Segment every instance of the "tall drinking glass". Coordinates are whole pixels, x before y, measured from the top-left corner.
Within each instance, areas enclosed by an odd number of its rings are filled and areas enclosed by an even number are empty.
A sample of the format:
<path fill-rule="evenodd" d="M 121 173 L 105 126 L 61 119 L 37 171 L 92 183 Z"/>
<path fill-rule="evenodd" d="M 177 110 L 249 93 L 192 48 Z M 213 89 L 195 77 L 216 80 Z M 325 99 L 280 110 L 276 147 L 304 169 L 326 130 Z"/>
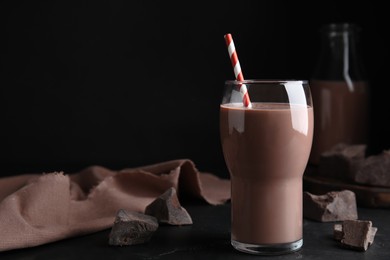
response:
<path fill-rule="evenodd" d="M 313 135 L 313 110 L 310 89 L 307 81 L 293 80 L 249 80 L 239 81 L 234 80 L 225 82 L 223 96 L 220 108 L 220 132 L 222 147 L 226 164 L 230 173 L 231 183 L 231 244 L 237 250 L 254 254 L 282 254 L 297 251 L 303 246 L 303 240 L 302 179 L 310 153 Z M 252 107 L 244 107 L 240 90 L 242 84 L 246 84 Z"/>

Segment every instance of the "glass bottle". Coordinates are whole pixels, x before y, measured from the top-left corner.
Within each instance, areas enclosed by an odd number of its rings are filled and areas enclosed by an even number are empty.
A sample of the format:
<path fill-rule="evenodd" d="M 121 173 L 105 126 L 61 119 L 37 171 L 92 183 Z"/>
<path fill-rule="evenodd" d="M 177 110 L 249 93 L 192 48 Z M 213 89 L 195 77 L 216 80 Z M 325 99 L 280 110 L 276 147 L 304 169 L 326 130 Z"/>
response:
<path fill-rule="evenodd" d="M 310 80 L 310 85 L 312 93 L 314 113 L 314 132 L 313 143 L 309 162 L 313 165 L 318 165 L 320 160 L 320 155 L 324 152 L 330 149 L 335 145 L 340 143 L 349 144 L 366 144 L 368 140 L 368 126 L 369 88 L 359 48 L 360 34 L 361 28 L 354 24 L 342 23 L 334 23 L 323 26 L 320 31 L 321 41 L 319 57 L 314 71 Z"/>

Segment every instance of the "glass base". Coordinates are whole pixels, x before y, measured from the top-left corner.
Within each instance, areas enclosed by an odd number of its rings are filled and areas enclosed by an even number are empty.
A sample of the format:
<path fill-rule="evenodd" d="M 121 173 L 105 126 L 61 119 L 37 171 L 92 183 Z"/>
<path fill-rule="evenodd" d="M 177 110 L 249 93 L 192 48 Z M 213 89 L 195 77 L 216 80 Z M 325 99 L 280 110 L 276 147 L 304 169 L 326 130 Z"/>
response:
<path fill-rule="evenodd" d="M 243 243 L 236 241 L 232 239 L 231 241 L 231 245 L 237 250 L 243 252 L 251 254 L 262 255 L 278 255 L 291 253 L 297 251 L 302 247 L 303 243 L 303 239 L 301 239 L 297 241 L 289 243 L 275 244 L 259 244 L 261 245 Z"/>

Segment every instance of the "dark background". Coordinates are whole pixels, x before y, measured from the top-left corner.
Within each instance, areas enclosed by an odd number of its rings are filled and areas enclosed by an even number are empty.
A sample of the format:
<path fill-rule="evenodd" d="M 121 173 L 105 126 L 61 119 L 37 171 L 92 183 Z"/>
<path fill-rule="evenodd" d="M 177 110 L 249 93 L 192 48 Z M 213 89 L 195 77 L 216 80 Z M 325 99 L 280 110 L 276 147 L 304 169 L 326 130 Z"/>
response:
<path fill-rule="evenodd" d="M 370 1 L 312 1 L 305 3 L 298 1 L 211 1 L 102 1 L 4 1 L 0 2 L 1 35 L 0 62 L 0 176 L 25 173 L 58 171 L 73 172 L 92 164 L 96 164 L 115 169 L 137 166 L 174 159 L 187 158 L 192 159 L 201 171 L 210 171 L 224 177 L 228 176 L 220 147 L 218 113 L 224 80 L 234 78 L 223 35 L 229 32 L 233 35 L 245 78 L 282 78 L 309 79 L 317 57 L 319 45 L 318 30 L 321 25 L 332 22 L 353 22 L 362 27 L 362 53 L 370 82 L 372 99 L 369 152 L 374 153 L 390 148 L 388 92 L 389 87 L 389 69 L 388 14 L 384 5 Z"/>

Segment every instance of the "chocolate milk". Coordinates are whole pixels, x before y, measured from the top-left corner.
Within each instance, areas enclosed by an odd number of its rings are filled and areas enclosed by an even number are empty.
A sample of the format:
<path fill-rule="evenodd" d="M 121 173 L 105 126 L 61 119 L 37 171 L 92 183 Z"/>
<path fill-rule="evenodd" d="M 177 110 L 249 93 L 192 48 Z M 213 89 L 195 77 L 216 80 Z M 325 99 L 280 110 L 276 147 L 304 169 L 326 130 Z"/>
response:
<path fill-rule="evenodd" d="M 302 105 L 296 105 L 269 103 L 252 103 L 252 109 L 244 108 L 239 103 L 221 104 L 220 111 L 220 131 L 225 160 L 231 176 L 232 192 L 232 239 L 239 242 L 251 244 L 273 244 L 294 242 L 302 238 L 302 177 L 309 157 L 313 134 L 313 108 Z"/>
<path fill-rule="evenodd" d="M 311 80 L 310 85 L 313 102 L 315 123 L 312 149 L 310 157 L 310 163 L 315 164 L 319 164 L 320 154 L 330 149 L 335 145 L 339 143 L 354 144 L 363 144 L 367 143 L 367 132 L 368 102 L 367 83 L 363 81 L 357 82 L 353 82 L 350 88 L 345 81 Z"/>

